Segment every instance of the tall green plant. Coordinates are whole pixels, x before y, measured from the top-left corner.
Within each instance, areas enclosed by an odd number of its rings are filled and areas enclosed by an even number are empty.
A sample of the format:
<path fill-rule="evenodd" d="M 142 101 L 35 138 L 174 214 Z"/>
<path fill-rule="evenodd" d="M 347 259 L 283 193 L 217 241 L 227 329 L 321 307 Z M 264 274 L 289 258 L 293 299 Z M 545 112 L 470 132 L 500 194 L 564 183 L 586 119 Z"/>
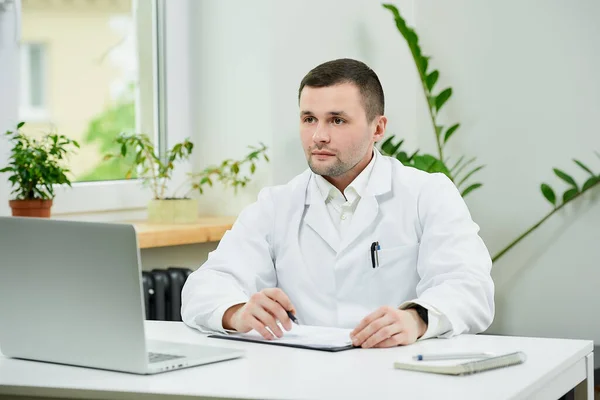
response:
<path fill-rule="evenodd" d="M 441 172 L 447 175 L 461 191 L 463 197 L 484 185 L 479 182 L 468 183 L 471 177 L 485 167 L 482 165 L 475 165 L 476 158 L 460 157 L 452 167 L 448 167 L 449 159 L 444 154 L 445 147 L 450 140 L 460 127 L 460 123 L 456 123 L 449 126 L 443 126 L 439 119 L 440 111 L 452 96 L 452 88 L 448 87 L 435 93 L 436 87 L 440 74 L 438 69 L 431 70 L 429 63 L 431 57 L 425 55 L 421 49 L 418 36 L 414 30 L 408 26 L 397 8 L 391 4 L 384 4 L 383 7 L 391 11 L 394 17 L 397 28 L 407 43 L 416 66 L 424 95 L 428 106 L 428 111 L 437 145 L 437 157 L 430 154 L 421 154 L 417 151 L 410 155 L 401 149 L 404 140 L 394 143 L 394 135 L 382 143 L 381 150 L 385 154 L 395 157 L 404 164 L 429 172 Z"/>
<path fill-rule="evenodd" d="M 452 88 L 448 87 L 434 95 L 434 89 L 440 75 L 438 70 L 429 71 L 429 56 L 424 55 L 420 47 L 418 37 L 414 30 L 408 26 L 396 7 L 390 4 L 384 4 L 383 7 L 391 11 L 394 17 L 397 28 L 407 42 L 417 69 L 427 103 L 437 145 L 438 157 L 426 154 L 422 155 L 417 151 L 410 155 L 401 149 L 404 140 L 394 143 L 394 135 L 382 143 L 381 148 L 383 153 L 397 158 L 404 164 L 430 172 L 443 172 L 452 179 L 459 188 L 476 173 L 482 169 L 483 165 L 473 166 L 476 161 L 474 157 L 467 160 L 462 156 L 449 169 L 446 165 L 449 159 L 444 157 L 444 147 L 460 127 L 459 123 L 454 124 L 449 127 L 445 127 L 438 122 L 438 114 L 440 110 L 452 96 Z M 525 231 L 491 258 L 495 262 L 552 216 L 568 204 L 574 201 L 592 188 L 600 186 L 600 175 L 578 160 L 572 160 L 590 176 L 581 186 L 574 178 L 558 168 L 554 168 L 554 174 L 569 185 L 566 191 L 562 194 L 562 198 L 558 200 L 554 189 L 549 185 L 542 182 L 541 191 L 544 197 L 553 205 L 553 209 L 536 223 Z M 463 197 L 482 186 L 482 183 L 473 183 L 462 189 Z M 595 153 L 600 159 L 600 153 Z"/>
<path fill-rule="evenodd" d="M 568 185 L 561 198 L 557 198 L 555 190 L 547 183 L 542 183 L 540 188 L 542 193 L 546 200 L 552 204 L 553 209 L 536 223 L 526 230 L 504 248 L 492 257 L 493 263 L 501 257 L 527 236 L 540 226 L 552 216 L 568 204 L 574 201 L 592 188 L 600 186 L 600 173 L 596 173 L 581 161 L 574 159 L 573 161 L 590 176 L 583 184 L 579 185 L 572 176 L 557 168 L 553 168 L 554 174 Z M 596 154 L 600 159 L 600 153 L 596 152 Z"/>

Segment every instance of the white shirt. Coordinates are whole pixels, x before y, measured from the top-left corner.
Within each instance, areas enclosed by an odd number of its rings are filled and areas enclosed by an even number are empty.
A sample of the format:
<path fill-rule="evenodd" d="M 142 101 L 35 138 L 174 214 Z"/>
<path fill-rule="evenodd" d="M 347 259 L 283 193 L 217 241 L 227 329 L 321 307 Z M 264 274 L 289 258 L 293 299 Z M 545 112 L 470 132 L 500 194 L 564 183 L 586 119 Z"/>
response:
<path fill-rule="evenodd" d="M 372 159 L 365 168 L 345 189 L 343 195 L 341 191 L 320 175 L 313 173 L 319 191 L 326 205 L 327 210 L 332 222 L 336 228 L 341 240 L 343 240 L 344 233 L 347 232 L 352 220 L 353 215 L 358 205 L 371 176 L 372 170 L 377 158 L 381 156 L 378 151 L 374 150 Z M 449 330 L 449 323 L 446 317 L 430 305 L 421 304 L 417 301 L 402 304 L 399 308 L 405 308 L 415 303 L 418 303 L 428 310 L 428 327 L 426 333 L 419 339 L 424 339 L 437 336 Z"/>
<path fill-rule="evenodd" d="M 336 228 L 341 240 L 343 237 L 343 233 L 348 231 L 354 213 L 363 194 L 369 180 L 378 152 L 374 152 L 374 155 L 369 163 L 361 173 L 348 185 L 343 194 L 332 184 L 320 175 L 314 174 L 315 179 L 320 192 L 325 202 L 327 210 L 332 222 Z"/>

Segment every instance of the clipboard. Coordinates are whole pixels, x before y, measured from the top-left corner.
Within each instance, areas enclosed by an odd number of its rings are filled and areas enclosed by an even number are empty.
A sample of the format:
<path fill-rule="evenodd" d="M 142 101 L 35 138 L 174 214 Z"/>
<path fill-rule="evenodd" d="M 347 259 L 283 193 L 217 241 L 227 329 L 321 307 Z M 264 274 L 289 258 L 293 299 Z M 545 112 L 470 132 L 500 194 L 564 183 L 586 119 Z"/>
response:
<path fill-rule="evenodd" d="M 339 328 L 299 325 L 294 324 L 292 330 L 288 332 L 284 331 L 284 337 L 271 340 L 264 339 L 258 332 L 254 331 L 247 333 L 240 333 L 236 332 L 228 333 L 215 333 L 208 336 L 210 338 L 241 341 L 297 348 L 330 352 L 336 352 L 348 350 L 355 348 L 351 342 L 349 335 L 352 330 Z"/>
<path fill-rule="evenodd" d="M 315 345 L 299 344 L 283 342 L 275 340 L 269 340 L 263 339 L 263 340 L 252 338 L 238 336 L 234 334 L 212 334 L 207 337 L 212 338 L 248 342 L 258 343 L 270 345 L 280 346 L 297 348 L 330 352 L 337 352 L 351 349 L 355 348 L 352 344 L 340 346 Z"/>

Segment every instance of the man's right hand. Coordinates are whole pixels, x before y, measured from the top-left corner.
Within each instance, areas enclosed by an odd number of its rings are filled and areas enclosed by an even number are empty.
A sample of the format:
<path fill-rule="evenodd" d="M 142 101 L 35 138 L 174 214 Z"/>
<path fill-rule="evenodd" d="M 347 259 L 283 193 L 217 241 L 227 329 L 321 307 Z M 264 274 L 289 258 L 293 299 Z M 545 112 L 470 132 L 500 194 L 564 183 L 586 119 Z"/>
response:
<path fill-rule="evenodd" d="M 295 309 L 288 297 L 280 288 L 269 288 L 253 294 L 248 302 L 235 305 L 226 310 L 222 319 L 222 324 L 225 329 L 233 330 L 245 333 L 253 329 L 260 333 L 265 339 L 270 340 L 276 338 L 270 333 L 272 332 L 279 338 L 283 336 L 283 333 L 276 321 L 280 321 L 284 328 L 288 331 L 292 329 L 292 323 L 286 312 L 286 309 L 295 315 Z"/>

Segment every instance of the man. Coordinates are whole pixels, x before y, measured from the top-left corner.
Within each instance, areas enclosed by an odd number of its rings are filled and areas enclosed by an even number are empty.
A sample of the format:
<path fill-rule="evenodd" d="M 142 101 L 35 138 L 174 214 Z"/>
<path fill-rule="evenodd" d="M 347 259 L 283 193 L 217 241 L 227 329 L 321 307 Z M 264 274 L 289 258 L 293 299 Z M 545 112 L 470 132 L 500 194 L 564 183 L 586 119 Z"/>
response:
<path fill-rule="evenodd" d="M 406 345 L 421 339 L 482 332 L 490 325 L 494 315 L 493 284 L 490 275 L 491 259 L 465 204 L 453 183 L 444 174 L 429 174 L 403 165 L 395 159 L 381 155 L 373 145 L 384 138 L 387 119 L 384 115 L 384 94 L 377 75 L 362 62 L 341 58 L 318 66 L 304 76 L 299 89 L 300 133 L 309 168 L 285 185 L 263 189 L 256 202 L 244 210 L 202 267 L 189 276 L 182 293 L 182 315 L 185 323 L 198 329 L 248 331 L 253 329 L 269 340 L 284 334 L 278 323 L 286 330 L 293 328 L 288 312 L 296 316 L 301 324 L 353 328 L 351 336 L 354 345 L 366 348 Z"/>

